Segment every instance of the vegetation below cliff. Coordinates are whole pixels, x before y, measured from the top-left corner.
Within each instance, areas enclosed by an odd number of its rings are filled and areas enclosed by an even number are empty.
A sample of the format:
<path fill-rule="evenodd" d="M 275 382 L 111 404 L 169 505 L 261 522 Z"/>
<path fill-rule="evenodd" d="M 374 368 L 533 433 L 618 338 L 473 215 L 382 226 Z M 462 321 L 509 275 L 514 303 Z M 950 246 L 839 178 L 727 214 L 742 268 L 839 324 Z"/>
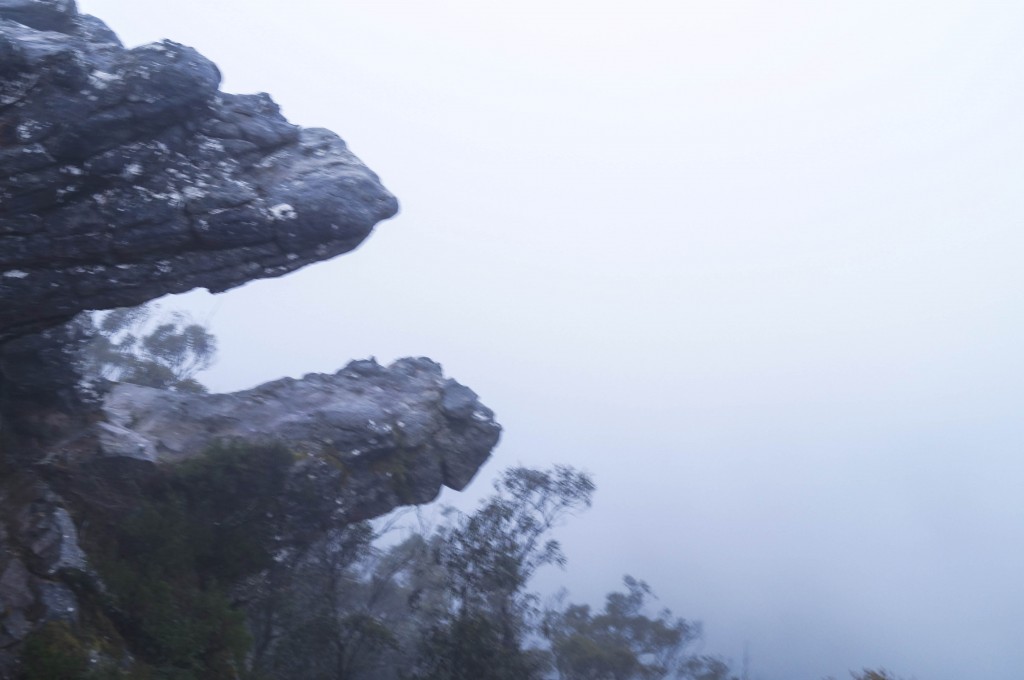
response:
<path fill-rule="evenodd" d="M 76 511 L 85 518 L 80 539 L 99 578 L 84 574 L 73 582 L 81 605 L 80 624 L 50 623 L 28 639 L 24 653 L 24 678 L 107 677 L 144 678 L 238 678 L 250 643 L 244 613 L 230 591 L 238 582 L 272 566 L 276 532 L 281 532 L 286 504 L 301 503 L 313 523 L 322 524 L 331 511 L 313 497 L 296 498 L 303 490 L 286 488 L 287 471 L 296 458 L 281 446 L 225 446 L 211 449 L 203 455 L 118 488 L 106 486 L 104 495 L 97 494 L 97 479 L 75 481 L 66 491 L 77 493 Z"/>
<path fill-rule="evenodd" d="M 645 582 L 627 575 L 622 590 L 609 592 L 601 609 L 560 599 L 546 603 L 528 586 L 537 570 L 565 564 L 566 558 L 552 533 L 564 520 L 590 506 L 595 488 L 588 475 L 560 465 L 548 470 L 512 468 L 501 474 L 492 493 L 469 515 L 448 510 L 439 526 L 401 529 L 404 539 L 382 541 L 368 523 L 346 524 L 332 519 L 330 504 L 315 496 L 313 487 L 289 486 L 289 470 L 300 460 L 283 446 L 218 446 L 197 457 L 122 486 L 99 498 L 94 486 L 78 496 L 77 511 L 88 513 L 81 540 L 96 571 L 71 580 L 82 607 L 77 622 L 52 621 L 34 632 L 24 644 L 20 677 L 24 680 L 274 680 L 290 678 L 317 680 L 737 680 L 723 658 L 694 652 L 701 625 L 649 607 L 654 594 Z M 282 535 L 297 506 L 307 509 L 302 521 L 313 529 L 299 539 Z M 881 669 L 853 675 L 862 680 L 896 680 Z"/>
<path fill-rule="evenodd" d="M 382 547 L 367 523 L 346 524 L 332 520 L 330 505 L 289 479 L 298 458 L 282 446 L 222 446 L 101 495 L 90 485 L 79 485 L 75 510 L 83 516 L 81 541 L 96 571 L 71 580 L 82 607 L 77 622 L 53 621 L 31 634 L 22 651 L 23 680 L 124 678 L 174 680 L 305 678 L 499 679 L 633 677 L 730 678 L 728 667 L 719 659 L 687 653 L 700 628 L 665 611 L 652 616 L 645 611 L 651 592 L 643 582 L 627 577 L 625 592 L 609 594 L 604 610 L 594 613 L 585 605 L 540 607 L 540 597 L 527 587 L 537 569 L 566 562 L 552 531 L 566 517 L 589 506 L 595 488 L 587 475 L 562 466 L 546 471 L 515 468 L 504 472 L 490 497 L 471 515 L 449 513 L 443 526 L 409 533 L 403 541 Z M 299 538 L 282 536 L 297 507 L 305 508 L 303 522 L 316 529 Z"/>

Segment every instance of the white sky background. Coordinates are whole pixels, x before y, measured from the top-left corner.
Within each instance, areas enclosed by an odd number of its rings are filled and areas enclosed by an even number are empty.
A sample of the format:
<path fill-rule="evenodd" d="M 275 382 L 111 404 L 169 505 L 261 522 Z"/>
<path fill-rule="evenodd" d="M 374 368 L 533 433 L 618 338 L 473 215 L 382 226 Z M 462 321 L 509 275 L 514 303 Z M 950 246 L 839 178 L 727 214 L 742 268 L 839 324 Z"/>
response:
<path fill-rule="evenodd" d="M 649 581 L 667 607 L 706 624 L 706 650 L 740 659 L 748 644 L 751 680 L 814 680 L 870 665 L 923 680 L 1021 677 L 1024 555 L 1024 381 L 1021 254 L 1024 247 L 1024 42 L 1024 3 L 956 1 L 558 1 L 79 0 L 132 45 L 167 37 L 195 47 L 221 67 L 228 92 L 269 91 L 292 122 L 336 130 L 399 198 L 403 209 L 352 255 L 213 298 L 191 295 L 187 303 L 221 340 L 221 359 L 205 380 L 216 389 L 237 389 L 285 375 L 335 370 L 352 358 L 428 355 L 480 394 L 506 428 L 502 446 L 470 494 L 482 495 L 493 472 L 511 463 L 570 463 L 595 473 L 597 506 L 559 531 L 571 563 L 568 574 L 548 574 L 541 585 L 570 584 L 573 597 L 596 602 L 628 572 Z"/>

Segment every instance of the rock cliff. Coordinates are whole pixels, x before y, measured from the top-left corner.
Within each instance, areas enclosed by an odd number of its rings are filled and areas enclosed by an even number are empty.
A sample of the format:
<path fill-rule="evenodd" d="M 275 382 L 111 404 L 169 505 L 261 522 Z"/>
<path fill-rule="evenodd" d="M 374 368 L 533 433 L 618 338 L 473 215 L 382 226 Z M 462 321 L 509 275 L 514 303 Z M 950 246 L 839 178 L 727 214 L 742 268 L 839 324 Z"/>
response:
<path fill-rule="evenodd" d="M 247 391 L 230 394 L 188 394 L 126 384 L 115 386 L 104 399 L 105 418 L 89 433 L 97 442 L 87 448 L 108 463 L 125 459 L 146 464 L 175 463 L 196 456 L 218 442 L 283 443 L 302 461 L 292 471 L 316 480 L 324 495 L 334 498 L 338 516 L 348 523 L 378 516 L 400 506 L 433 501 L 443 485 L 460 491 L 467 485 L 496 444 L 500 431 L 491 410 L 481 404 L 473 390 L 444 377 L 440 366 L 428 359 L 402 359 L 385 368 L 372 360 L 355 361 L 334 374 L 310 374 L 300 380 L 285 378 Z M 82 450 L 77 441 L 69 450 Z"/>
<path fill-rule="evenodd" d="M 54 326 L 85 310 L 137 305 L 159 296 L 202 287 L 219 292 L 257 278 L 276 276 L 356 248 L 378 222 L 395 214 L 398 203 L 334 133 L 320 129 L 302 129 L 288 123 L 268 96 L 220 93 L 218 68 L 191 48 L 168 41 L 126 49 L 101 21 L 78 13 L 72 0 L 0 0 L 0 237 L 0 340 Z"/>
<path fill-rule="evenodd" d="M 110 619 L 117 630 L 116 608 L 92 594 L 107 591 L 107 572 L 95 565 L 110 559 L 102 554 L 124 517 L 134 518 L 177 467 L 194 462 L 209 465 L 211 451 L 224 446 L 243 451 L 277 446 L 283 458 L 268 481 L 245 466 L 218 472 L 241 479 L 211 492 L 235 507 L 230 514 L 244 516 L 253 506 L 261 511 L 244 523 L 264 522 L 262 508 L 273 508 L 272 528 L 262 532 L 260 552 L 293 555 L 353 523 L 378 517 L 400 506 L 430 502 L 444 486 L 459 490 L 466 486 L 497 444 L 501 427 L 472 390 L 444 376 L 436 362 L 421 358 L 403 359 L 385 368 L 371 360 L 355 361 L 334 374 L 310 374 L 301 379 L 281 379 L 244 392 L 229 394 L 190 394 L 126 384 L 109 385 L 88 425 L 72 420 L 57 428 L 61 434 L 36 451 L 37 457 L 28 467 L 7 466 L 10 473 L 0 486 L 0 677 L 13 677 L 25 639 L 48 624 L 59 622 L 78 630 L 89 621 Z M 130 644 L 117 654 L 134 654 Z"/>
<path fill-rule="evenodd" d="M 174 470 L 227 470 L 227 488 L 241 516 L 259 510 L 250 520 L 263 529 L 260 554 L 300 550 L 323 534 L 403 505 L 429 502 L 443 486 L 463 489 L 496 445 L 501 428 L 471 390 L 446 377 L 429 359 L 403 359 L 386 368 L 373 361 L 355 361 L 335 374 L 281 380 L 238 394 L 193 395 L 149 388 L 82 381 L 75 358 L 84 339 L 72 319 L 79 312 L 132 305 L 201 286 L 219 292 L 257 278 L 277 276 L 356 248 L 378 222 L 395 214 L 397 201 L 333 132 L 289 125 L 268 96 L 223 94 L 216 67 L 193 49 L 169 41 L 127 49 L 100 20 L 79 13 L 73 0 L 0 0 L 0 471 L 0 677 L 17 677 L 32 639 L 47 649 L 79 645 L 84 659 L 100 656 L 129 668 L 137 652 L 128 641 L 132 618 L 106 575 L 125 571 L 117 550 L 120 522 L 150 502 L 153 493 L 172 497 Z M 272 480 L 262 479 L 236 452 L 250 448 L 267 452 Z M 202 507 L 203 493 L 179 491 Z M 227 445 L 230 455 L 209 457 Z M 103 572 L 111 560 L 121 571 Z"/>

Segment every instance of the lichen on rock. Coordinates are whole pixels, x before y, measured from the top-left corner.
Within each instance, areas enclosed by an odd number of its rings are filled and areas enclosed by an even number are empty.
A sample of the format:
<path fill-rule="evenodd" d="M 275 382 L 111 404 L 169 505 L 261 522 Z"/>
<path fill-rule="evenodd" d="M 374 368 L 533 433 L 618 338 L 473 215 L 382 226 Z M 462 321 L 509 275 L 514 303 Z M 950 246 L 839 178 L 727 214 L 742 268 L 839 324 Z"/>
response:
<path fill-rule="evenodd" d="M 277 276 L 356 248 L 378 222 L 395 214 L 398 202 L 336 134 L 322 129 L 303 129 L 288 123 L 268 95 L 231 95 L 219 91 L 220 74 L 214 65 L 191 48 L 169 41 L 127 49 L 99 20 L 79 13 L 72 1 L 0 0 L 0 327 L 0 341 L 63 323 L 82 310 L 136 305 L 162 295 L 204 286 L 217 293 L 256 278 Z"/>

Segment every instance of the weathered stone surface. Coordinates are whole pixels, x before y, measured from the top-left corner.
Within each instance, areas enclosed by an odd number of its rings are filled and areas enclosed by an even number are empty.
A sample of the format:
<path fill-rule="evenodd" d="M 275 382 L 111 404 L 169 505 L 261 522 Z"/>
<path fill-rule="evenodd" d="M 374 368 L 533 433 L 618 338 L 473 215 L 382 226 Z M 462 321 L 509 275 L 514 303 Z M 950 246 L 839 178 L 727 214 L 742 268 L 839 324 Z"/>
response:
<path fill-rule="evenodd" d="M 79 544 L 77 530 L 60 497 L 46 484 L 31 474 L 19 474 L 5 480 L 0 489 L 0 677 L 13 677 L 9 672 L 17 654 L 10 652 L 34 629 L 46 622 L 55 620 L 74 621 L 78 619 L 79 607 L 76 597 L 63 579 L 70 573 L 85 574 L 88 570 L 86 558 Z"/>
<path fill-rule="evenodd" d="M 170 464 L 201 453 L 213 443 L 225 441 L 281 442 L 304 459 L 294 473 L 315 478 L 322 494 L 336 499 L 348 522 L 378 516 L 399 506 L 433 501 L 443 485 L 460 490 L 466 486 L 495 446 L 501 431 L 490 409 L 482 405 L 473 391 L 451 379 L 445 379 L 440 366 L 427 358 L 403 359 L 385 368 L 372 360 L 356 361 L 334 374 L 310 374 L 299 380 L 284 378 L 247 391 L 230 394 L 189 394 L 125 384 L 114 386 L 103 404 L 108 421 L 96 424 L 101 456 Z"/>
<path fill-rule="evenodd" d="M 193 49 L 168 41 L 126 49 L 99 20 L 78 13 L 73 0 L 0 0 L 0 341 L 61 324 L 80 311 L 139 304 L 159 296 L 201 287 L 219 292 L 257 278 L 276 276 L 353 249 L 369 234 L 374 224 L 395 214 L 397 202 L 336 135 L 323 129 L 302 129 L 288 123 L 267 95 L 240 96 L 218 92 L 219 70 Z"/>
<path fill-rule="evenodd" d="M 385 367 L 372 360 L 354 361 L 336 373 L 283 379 L 234 394 L 191 394 L 126 384 L 111 384 L 100 402 L 82 402 L 78 408 L 96 408 L 61 422 L 48 421 L 55 433 L 39 450 L 33 466 L 21 468 L 0 484 L 0 677 L 8 677 L 16 666 L 19 650 L 27 635 L 49 621 L 77 621 L 82 607 L 75 584 L 88 583 L 104 588 L 82 548 L 73 516 L 101 525 L 136 508 L 143 500 L 147 483 L 167 468 L 205 453 L 209 446 L 225 442 L 280 443 L 296 456 L 284 482 L 273 547 L 275 554 L 295 556 L 346 524 L 383 515 L 400 506 L 433 501 L 443 486 L 462 490 L 492 453 L 502 429 L 472 390 L 444 376 L 440 365 L 426 358 L 407 358 Z M 274 568 L 289 569 L 290 561 Z"/>
<path fill-rule="evenodd" d="M 19 337 L 0 345 L 0 430 L 16 431 L 22 436 L 42 444 L 61 436 L 61 432 L 73 426 L 73 422 L 87 416 L 89 393 L 82 381 L 80 367 L 80 352 L 89 340 L 79 325 L 72 323 L 47 329 L 39 333 Z M 9 458 L 14 452 L 0 448 L 0 453 Z"/>
<path fill-rule="evenodd" d="M 395 214 L 397 202 L 333 132 L 290 126 L 267 95 L 242 96 L 220 93 L 218 69 L 192 49 L 169 41 L 126 50 L 101 20 L 79 14 L 73 0 L 0 0 L 0 677 L 16 677 L 19 651 L 27 636 L 48 621 L 76 622 L 83 602 L 81 588 L 104 590 L 79 542 L 91 551 L 90 528 L 132 511 L 142 501 L 139 481 L 222 440 L 283 442 L 297 457 L 284 479 L 304 493 L 286 509 L 274 547 L 299 550 L 330 528 L 384 514 L 397 506 L 432 501 L 443 485 L 462 490 L 490 454 L 501 430 L 472 390 L 444 377 L 439 366 L 428 359 L 402 359 L 386 369 L 373 361 L 356 361 L 335 374 L 280 380 L 248 391 L 226 395 L 189 395 L 120 384 L 101 394 L 82 381 L 76 359 L 83 337 L 71 318 L 80 311 L 127 306 L 200 286 L 219 292 L 257 278 L 277 276 L 355 248 L 379 221 Z M 307 521 L 326 507 L 330 527 Z"/>

